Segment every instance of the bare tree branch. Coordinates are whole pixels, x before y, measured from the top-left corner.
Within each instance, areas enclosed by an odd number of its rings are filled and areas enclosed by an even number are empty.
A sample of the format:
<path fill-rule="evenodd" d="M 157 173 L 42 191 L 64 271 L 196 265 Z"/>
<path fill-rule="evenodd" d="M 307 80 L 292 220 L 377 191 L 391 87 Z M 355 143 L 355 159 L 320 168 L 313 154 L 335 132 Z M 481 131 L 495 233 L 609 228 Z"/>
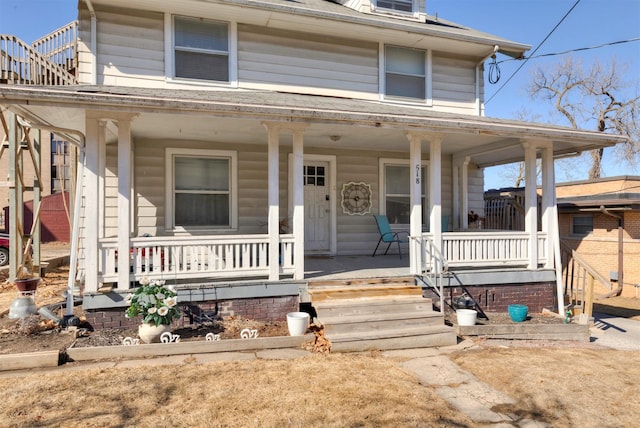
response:
<path fill-rule="evenodd" d="M 617 147 L 617 152 L 630 164 L 634 166 L 640 156 L 640 126 L 637 122 L 640 115 L 640 97 L 636 88 L 635 95 L 629 95 L 632 85 L 621 80 L 625 70 L 619 71 L 614 57 L 605 67 L 599 62 L 595 62 L 587 71 L 579 61 L 569 57 L 564 61 L 547 69 L 537 68 L 528 89 L 530 97 L 543 99 L 553 103 L 554 109 L 564 117 L 573 128 L 589 129 L 628 136 L 628 142 Z M 600 178 L 602 171 L 603 148 L 591 152 L 591 166 L 589 170 L 589 178 Z M 638 82 L 634 82 L 637 88 Z"/>

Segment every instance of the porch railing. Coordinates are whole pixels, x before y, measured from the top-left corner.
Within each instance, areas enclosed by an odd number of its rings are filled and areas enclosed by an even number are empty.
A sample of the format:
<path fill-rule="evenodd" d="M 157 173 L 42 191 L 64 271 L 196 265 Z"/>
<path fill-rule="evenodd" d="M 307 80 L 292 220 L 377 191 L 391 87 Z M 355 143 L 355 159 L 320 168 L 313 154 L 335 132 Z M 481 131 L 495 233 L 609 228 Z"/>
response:
<path fill-rule="evenodd" d="M 529 264 L 529 243 L 530 235 L 525 232 L 479 231 L 481 232 L 451 232 L 443 233 L 442 253 L 449 267 L 462 266 L 466 267 L 501 266 L 521 266 Z M 537 235 L 538 245 L 538 263 L 546 263 L 546 247 L 547 233 L 538 231 Z M 431 234 L 424 234 L 423 239 L 432 241 Z M 424 267 L 428 269 L 429 265 Z"/>
<path fill-rule="evenodd" d="M 206 237 L 150 237 L 132 238 L 129 256 L 130 282 L 138 281 L 143 278 L 173 280 L 204 278 L 260 277 L 269 275 L 269 235 L 235 235 L 234 236 Z M 99 246 L 99 281 L 105 283 L 116 282 L 118 278 L 118 251 L 116 238 L 101 239 Z M 279 272 L 284 275 L 293 274 L 294 270 L 293 259 L 293 235 L 280 235 Z"/>

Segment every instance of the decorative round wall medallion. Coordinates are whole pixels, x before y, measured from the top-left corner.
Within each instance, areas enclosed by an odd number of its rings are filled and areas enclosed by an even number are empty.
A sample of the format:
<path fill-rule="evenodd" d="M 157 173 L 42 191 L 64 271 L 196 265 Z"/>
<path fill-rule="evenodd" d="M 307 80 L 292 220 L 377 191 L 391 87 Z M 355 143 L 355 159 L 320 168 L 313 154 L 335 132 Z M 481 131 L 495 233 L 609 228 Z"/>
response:
<path fill-rule="evenodd" d="M 343 212 L 349 215 L 363 215 L 370 213 L 372 204 L 371 197 L 371 189 L 370 185 L 363 182 L 348 182 L 343 184 L 342 191 L 342 199 L 341 203 L 343 210 Z"/>

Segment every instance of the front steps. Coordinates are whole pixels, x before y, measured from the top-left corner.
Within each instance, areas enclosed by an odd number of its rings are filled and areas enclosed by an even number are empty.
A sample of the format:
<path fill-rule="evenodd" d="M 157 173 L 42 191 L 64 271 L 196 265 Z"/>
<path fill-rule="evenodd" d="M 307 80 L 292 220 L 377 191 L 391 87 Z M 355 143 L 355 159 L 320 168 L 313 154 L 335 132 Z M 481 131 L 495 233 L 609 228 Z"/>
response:
<path fill-rule="evenodd" d="M 319 283 L 309 282 L 309 291 L 318 321 L 324 325 L 326 337 L 332 342 L 332 351 L 349 352 L 447 346 L 457 344 L 457 339 L 454 329 L 445 325 L 442 314 L 433 310 L 431 299 L 423 298 L 421 288 L 413 285 L 411 280 L 392 281 L 385 279 L 377 279 L 350 281 L 335 281 Z"/>

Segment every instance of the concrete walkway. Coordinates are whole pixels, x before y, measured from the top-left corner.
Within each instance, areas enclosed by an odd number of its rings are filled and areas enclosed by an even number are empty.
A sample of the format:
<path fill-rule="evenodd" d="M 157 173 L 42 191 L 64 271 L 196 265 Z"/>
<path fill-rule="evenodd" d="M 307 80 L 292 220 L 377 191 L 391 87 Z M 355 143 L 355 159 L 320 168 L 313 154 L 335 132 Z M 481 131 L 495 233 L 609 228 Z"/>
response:
<path fill-rule="evenodd" d="M 591 341 L 596 344 L 620 350 L 640 350 L 640 322 L 636 320 L 599 313 L 594 313 L 594 326 L 590 329 L 591 337 Z"/>
<path fill-rule="evenodd" d="M 446 354 L 454 351 L 476 347 L 472 341 L 468 340 L 454 346 L 436 349 L 431 348 L 393 351 L 386 351 L 382 355 L 393 357 L 408 358 L 401 366 L 414 374 L 422 384 L 433 387 L 438 395 L 452 406 L 475 422 L 484 426 L 497 427 L 522 427 L 533 428 L 552 427 L 549 424 L 529 419 L 520 419 L 516 416 L 492 411 L 493 407 L 499 405 L 516 405 L 516 400 L 491 387 L 460 367 L 448 358 Z"/>

